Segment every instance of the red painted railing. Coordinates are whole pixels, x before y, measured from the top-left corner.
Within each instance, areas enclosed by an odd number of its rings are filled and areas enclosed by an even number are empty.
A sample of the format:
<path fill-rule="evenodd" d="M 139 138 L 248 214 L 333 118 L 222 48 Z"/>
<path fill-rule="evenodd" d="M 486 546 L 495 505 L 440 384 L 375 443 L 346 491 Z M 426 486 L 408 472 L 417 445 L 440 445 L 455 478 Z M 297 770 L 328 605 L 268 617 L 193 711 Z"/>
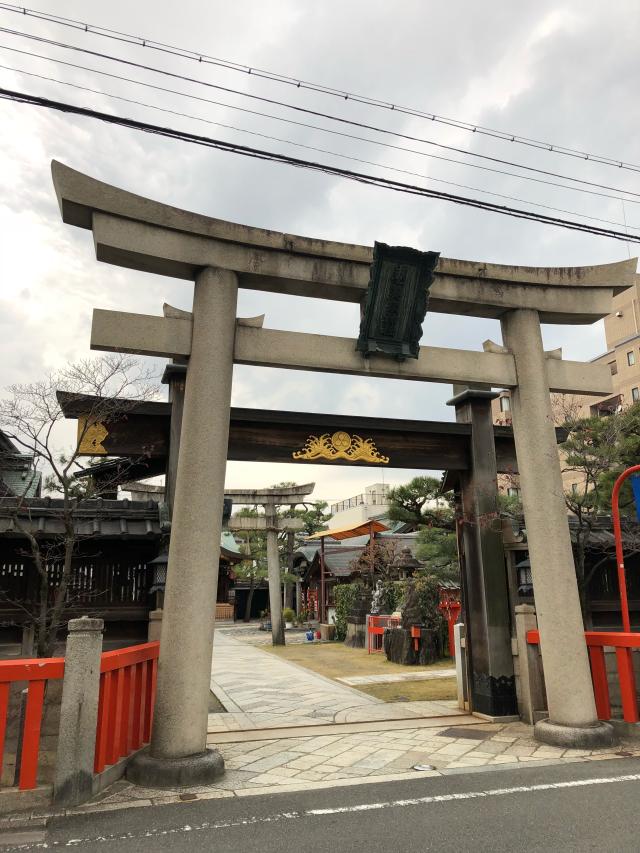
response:
<path fill-rule="evenodd" d="M 107 765 L 112 765 L 150 741 L 155 697 L 159 643 L 152 642 L 102 654 L 99 703 L 94 766 L 95 773 L 102 772 Z"/>
<path fill-rule="evenodd" d="M 400 617 L 385 615 L 377 616 L 367 615 L 367 631 L 368 653 L 379 652 L 383 652 L 383 636 L 385 628 L 398 627 L 401 622 Z"/>
<path fill-rule="evenodd" d="M 640 633 L 618 632 L 586 632 L 585 637 L 588 648 L 597 714 L 600 720 L 611 720 L 611 704 L 604 649 L 610 647 L 615 649 L 623 717 L 624 721 L 635 723 L 639 721 L 638 702 L 631 649 L 640 648 Z M 533 630 L 527 633 L 527 643 L 535 645 L 539 645 L 539 631 Z"/>
<path fill-rule="evenodd" d="M 94 768 L 97 773 L 150 741 L 155 696 L 159 643 L 153 642 L 105 653 L 101 657 L 99 702 Z M 3 764 L 11 684 L 26 682 L 28 687 L 19 759 L 19 790 L 28 790 L 36 787 L 46 682 L 64 677 L 65 658 L 0 660 L 0 776 Z"/>
<path fill-rule="evenodd" d="M 27 659 L 3 661 L 0 664 L 0 775 L 2 771 L 11 682 L 27 682 L 28 688 L 22 735 L 22 747 L 20 756 L 19 789 L 24 790 L 36 788 L 40 739 L 46 683 L 50 680 L 61 679 L 64 673 L 64 658 L 52 658 L 50 659 Z"/>

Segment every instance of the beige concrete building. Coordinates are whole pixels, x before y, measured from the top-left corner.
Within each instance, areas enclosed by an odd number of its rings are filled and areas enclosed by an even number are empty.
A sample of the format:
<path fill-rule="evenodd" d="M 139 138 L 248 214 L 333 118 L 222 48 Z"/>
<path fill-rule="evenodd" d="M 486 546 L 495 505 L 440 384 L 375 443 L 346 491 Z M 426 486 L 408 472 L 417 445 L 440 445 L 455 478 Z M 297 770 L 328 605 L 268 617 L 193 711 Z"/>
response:
<path fill-rule="evenodd" d="M 570 411 L 585 417 L 600 414 L 604 415 L 618 411 L 640 400 L 640 276 L 636 276 L 636 283 L 614 297 L 614 311 L 604 318 L 606 349 L 604 353 L 591 360 L 595 364 L 607 364 L 612 376 L 613 394 L 606 398 L 586 396 L 566 396 L 561 400 L 557 400 L 558 420 L 561 421 L 563 412 Z M 511 407 L 510 392 L 506 389 L 492 404 L 495 424 L 511 425 Z"/>
<path fill-rule="evenodd" d="M 605 398 L 592 396 L 552 395 L 554 412 L 558 426 L 570 415 L 585 417 L 599 415 L 603 416 L 620 411 L 632 404 L 640 401 L 640 276 L 636 276 L 636 284 L 613 297 L 614 311 L 604 318 L 606 352 L 592 359 L 591 363 L 608 365 L 612 377 L 613 393 Z M 496 424 L 511 425 L 511 404 L 510 391 L 504 390 L 492 403 L 493 420 Z M 499 475 L 499 488 L 503 493 L 516 495 L 520 492 L 517 478 Z M 579 487 L 580 477 L 571 472 L 563 472 L 563 480 L 566 490 Z"/>
<path fill-rule="evenodd" d="M 590 397 L 576 397 L 575 399 L 580 408 L 580 413 L 585 416 L 614 412 L 640 401 L 640 277 L 637 277 L 636 284 L 614 297 L 614 311 L 604 319 L 607 351 L 591 361 L 595 363 L 607 364 L 612 375 L 613 395 L 605 399 Z"/>

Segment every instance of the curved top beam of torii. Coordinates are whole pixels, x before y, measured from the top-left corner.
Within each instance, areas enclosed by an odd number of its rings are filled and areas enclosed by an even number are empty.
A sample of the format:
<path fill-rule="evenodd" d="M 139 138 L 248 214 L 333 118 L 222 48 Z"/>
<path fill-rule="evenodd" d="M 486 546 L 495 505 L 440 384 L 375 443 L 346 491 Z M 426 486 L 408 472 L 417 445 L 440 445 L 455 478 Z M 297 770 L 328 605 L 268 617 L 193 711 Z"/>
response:
<path fill-rule="evenodd" d="M 207 265 L 234 270 L 238 275 L 239 286 L 257 290 L 359 303 L 367 288 L 373 251 L 371 247 L 307 238 L 233 223 L 186 211 L 127 192 L 76 171 L 59 162 L 52 161 L 52 174 L 63 221 L 93 231 L 97 259 L 124 267 L 191 280 Z M 496 318 L 515 308 L 537 309 L 542 323 L 589 324 L 611 312 L 611 296 L 634 284 L 637 259 L 595 266 L 558 268 L 510 266 L 440 258 L 430 292 L 429 311 Z"/>

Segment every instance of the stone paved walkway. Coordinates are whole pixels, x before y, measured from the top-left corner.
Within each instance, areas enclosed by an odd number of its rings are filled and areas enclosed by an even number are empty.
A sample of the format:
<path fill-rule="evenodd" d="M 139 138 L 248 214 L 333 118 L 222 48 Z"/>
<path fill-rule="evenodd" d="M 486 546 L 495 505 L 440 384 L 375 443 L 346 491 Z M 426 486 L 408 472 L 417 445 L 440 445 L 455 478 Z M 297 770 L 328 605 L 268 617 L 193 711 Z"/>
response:
<path fill-rule="evenodd" d="M 225 760 L 226 774 L 214 785 L 181 789 L 172 792 L 136 787 L 123 780 L 117 782 L 88 803 L 71 811 L 75 813 L 171 803 L 186 798 L 211 799 L 246 796 L 377 782 L 389 782 L 433 776 L 518 768 L 526 766 L 640 756 L 640 744 L 636 741 L 610 749 L 589 751 L 568 750 L 542 745 L 533 739 L 532 728 L 521 723 L 489 724 L 467 716 L 450 721 L 423 721 L 420 727 L 395 728 L 386 724 L 372 731 L 373 724 L 354 726 L 352 731 L 343 732 L 339 726 L 329 726 L 325 732 L 308 736 L 287 736 L 256 741 L 250 732 L 235 733 L 236 742 L 227 742 L 232 733 L 224 736 L 225 742 L 216 744 L 217 734 L 210 735 L 210 744 L 218 746 Z M 434 768 L 421 771 L 414 770 L 416 765 Z"/>
<path fill-rule="evenodd" d="M 399 683 L 407 681 L 430 680 L 455 677 L 456 673 L 455 668 L 444 668 L 426 672 L 421 672 L 413 673 L 410 671 L 406 673 L 394 673 L 374 675 L 344 677 L 336 678 L 340 682 L 351 686 L 371 684 L 394 683 Z"/>
<path fill-rule="evenodd" d="M 215 633 L 211 689 L 229 713 L 209 714 L 209 732 L 243 730 L 380 720 L 408 719 L 426 716 L 445 716 L 461 714 L 453 701 L 388 703 L 272 655 L 253 645 L 239 640 L 229 630 Z"/>
<path fill-rule="evenodd" d="M 240 640 L 244 643 L 260 646 L 265 645 L 270 645 L 272 641 L 271 631 L 260 630 L 257 623 L 253 622 L 248 624 L 240 623 L 224 623 L 219 627 L 216 622 L 216 636 L 220 634 L 224 634 Z M 286 631 L 286 640 L 287 644 L 300 644 L 308 642 L 306 639 L 306 630 L 299 628 L 295 628 Z"/>

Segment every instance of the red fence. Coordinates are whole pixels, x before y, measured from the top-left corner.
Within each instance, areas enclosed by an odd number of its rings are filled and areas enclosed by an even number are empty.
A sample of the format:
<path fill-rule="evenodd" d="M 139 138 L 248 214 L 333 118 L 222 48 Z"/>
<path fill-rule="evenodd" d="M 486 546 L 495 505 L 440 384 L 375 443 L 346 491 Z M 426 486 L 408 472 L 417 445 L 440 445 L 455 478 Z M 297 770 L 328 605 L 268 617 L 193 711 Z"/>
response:
<path fill-rule="evenodd" d="M 19 790 L 33 789 L 36 785 L 40 739 L 46 683 L 48 680 L 61 679 L 64 673 L 64 658 L 52 658 L 48 659 L 25 659 L 13 661 L 3 661 L 0 665 L 0 775 L 2 770 L 11 682 L 26 682 L 28 686 L 27 698 L 22 733 L 22 746 L 20 758 Z"/>
<path fill-rule="evenodd" d="M 605 648 L 614 648 L 615 650 L 623 717 L 626 722 L 635 723 L 639 721 L 638 702 L 632 656 L 632 648 L 640 648 L 640 633 L 618 632 L 586 632 L 585 637 L 588 648 L 597 714 L 599 719 L 608 720 L 612 718 L 610 693 L 606 667 Z M 527 631 L 527 643 L 535 645 L 539 645 L 539 631 Z"/>
<path fill-rule="evenodd" d="M 367 615 L 367 631 L 368 653 L 383 651 L 383 636 L 385 628 L 398 627 L 401 622 L 400 617 L 385 615 L 377 616 Z"/>
<path fill-rule="evenodd" d="M 101 657 L 98 715 L 94 766 L 95 772 L 101 772 L 107 766 L 115 763 L 150 740 L 155 696 L 159 643 L 153 642 L 105 653 Z M 21 739 L 19 783 L 20 791 L 36 788 L 46 682 L 64 677 L 65 659 L 60 658 L 0 661 L 0 776 L 2 772 L 8 717 L 11 684 L 27 682 L 28 688 Z"/>
<path fill-rule="evenodd" d="M 139 748 L 150 740 L 155 696 L 159 642 L 153 642 L 110 652 L 102 653 L 100 687 L 94 770 L 98 773 Z"/>

